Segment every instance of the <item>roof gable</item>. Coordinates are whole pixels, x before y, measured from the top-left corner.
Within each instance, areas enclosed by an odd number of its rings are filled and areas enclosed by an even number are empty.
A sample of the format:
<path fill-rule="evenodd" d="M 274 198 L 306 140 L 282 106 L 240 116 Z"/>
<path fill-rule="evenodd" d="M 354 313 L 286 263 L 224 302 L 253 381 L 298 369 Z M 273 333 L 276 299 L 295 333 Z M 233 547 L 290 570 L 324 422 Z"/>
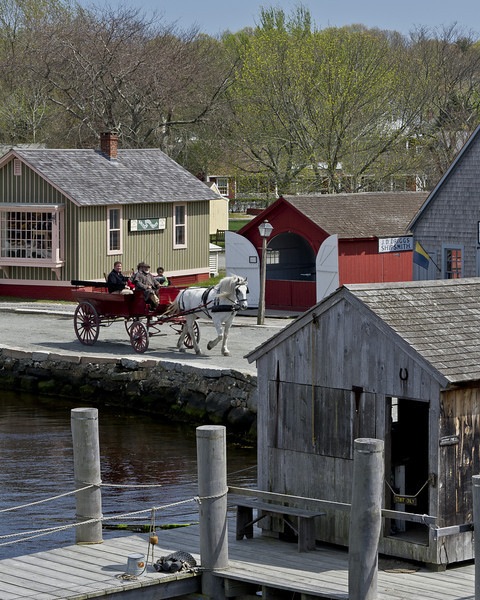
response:
<path fill-rule="evenodd" d="M 480 133 L 480 124 L 475 130 L 467 141 L 460 150 L 454 160 L 439 181 L 435 187 L 430 193 L 421 207 L 408 226 L 408 230 L 413 230 L 419 220 L 421 220 L 427 209 L 431 204 L 444 184 L 454 173 L 465 155 L 477 140 Z"/>
<path fill-rule="evenodd" d="M 305 223 L 317 230 L 320 236 L 325 236 L 326 234 L 325 230 L 319 225 L 311 221 L 308 216 L 301 211 L 295 206 L 288 202 L 282 197 L 280 197 L 263 211 L 255 217 L 239 230 L 238 234 L 245 235 L 252 230 L 257 231 L 260 224 L 267 220 L 275 223 L 277 216 L 284 216 L 286 212 L 290 213 L 295 213 L 295 216 L 298 217 L 300 223 Z"/>
<path fill-rule="evenodd" d="M 480 278 L 376 284 L 362 284 L 344 286 L 319 303 L 247 356 L 250 362 L 256 360 L 275 346 L 315 319 L 321 319 L 323 313 L 342 298 L 356 299 L 358 310 L 369 310 L 378 325 L 388 328 L 397 341 L 410 349 L 444 379 L 444 384 L 480 380 Z"/>
<path fill-rule="evenodd" d="M 284 196 L 285 200 L 304 214 L 314 223 L 330 235 L 337 234 L 340 238 L 390 237 L 404 235 L 408 232 L 408 225 L 427 197 L 427 192 L 398 192 L 386 193 L 368 192 L 366 193 L 340 194 L 328 194 L 317 196 Z"/>
<path fill-rule="evenodd" d="M 0 158 L 0 168 L 16 157 L 76 204 L 81 206 L 96 205 L 207 201 L 219 198 L 218 194 L 158 149 L 118 150 L 118 160 L 110 160 L 99 152 L 93 150 L 45 149 L 20 149 L 16 148 Z"/>

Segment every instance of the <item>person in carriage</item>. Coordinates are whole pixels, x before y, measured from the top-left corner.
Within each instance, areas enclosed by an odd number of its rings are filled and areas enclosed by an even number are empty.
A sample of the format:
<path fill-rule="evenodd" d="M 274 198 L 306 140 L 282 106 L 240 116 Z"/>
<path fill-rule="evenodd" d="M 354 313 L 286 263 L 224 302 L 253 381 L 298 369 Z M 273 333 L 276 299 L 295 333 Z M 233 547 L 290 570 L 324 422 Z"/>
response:
<path fill-rule="evenodd" d="M 164 268 L 162 267 L 158 267 L 157 270 L 157 274 L 155 278 L 161 286 L 168 286 L 171 284 L 170 283 L 164 272 Z"/>
<path fill-rule="evenodd" d="M 150 266 L 144 262 L 140 262 L 137 267 L 137 272 L 135 273 L 133 282 L 136 288 L 142 290 L 144 293 L 145 302 L 149 303 L 153 308 L 157 307 L 160 301 L 156 292 L 161 286 L 150 271 Z"/>
<path fill-rule="evenodd" d="M 122 294 L 122 295 L 133 294 L 133 292 L 130 288 L 129 283 L 129 277 L 123 275 L 122 270 L 122 261 L 116 261 L 111 272 L 109 274 L 107 278 L 107 288 L 109 293 Z"/>

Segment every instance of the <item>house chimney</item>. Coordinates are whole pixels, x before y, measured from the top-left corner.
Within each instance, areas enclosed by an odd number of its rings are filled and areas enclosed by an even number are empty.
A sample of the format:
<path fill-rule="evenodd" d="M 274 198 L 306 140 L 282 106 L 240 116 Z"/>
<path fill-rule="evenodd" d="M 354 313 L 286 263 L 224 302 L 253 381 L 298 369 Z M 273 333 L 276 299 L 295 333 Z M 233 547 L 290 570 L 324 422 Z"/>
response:
<path fill-rule="evenodd" d="M 102 132 L 100 135 L 100 141 L 101 145 L 100 150 L 108 159 L 113 160 L 117 160 L 118 142 L 118 137 L 115 133 L 109 132 Z"/>

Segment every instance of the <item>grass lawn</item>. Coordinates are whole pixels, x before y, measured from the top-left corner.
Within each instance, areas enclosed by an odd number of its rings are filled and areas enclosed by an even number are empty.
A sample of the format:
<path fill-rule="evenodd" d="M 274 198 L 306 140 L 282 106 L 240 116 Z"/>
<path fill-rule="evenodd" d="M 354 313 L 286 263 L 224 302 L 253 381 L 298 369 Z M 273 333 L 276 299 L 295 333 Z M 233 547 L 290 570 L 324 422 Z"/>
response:
<path fill-rule="evenodd" d="M 229 219 L 229 231 L 231 231 L 235 232 L 239 230 L 243 227 L 248 223 L 249 219 Z"/>

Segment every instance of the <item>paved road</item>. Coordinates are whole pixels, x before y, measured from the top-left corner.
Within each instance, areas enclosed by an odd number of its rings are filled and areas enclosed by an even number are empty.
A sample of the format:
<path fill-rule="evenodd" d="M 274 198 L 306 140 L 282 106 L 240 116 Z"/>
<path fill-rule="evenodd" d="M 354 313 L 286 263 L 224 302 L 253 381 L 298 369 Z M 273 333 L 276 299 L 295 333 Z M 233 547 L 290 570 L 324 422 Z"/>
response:
<path fill-rule="evenodd" d="M 94 346 L 86 346 L 80 343 L 76 337 L 73 325 L 73 315 L 76 304 L 64 304 L 18 303 L 0 302 L 0 347 L 17 348 L 29 351 L 37 351 L 86 356 L 116 357 L 147 358 L 189 364 L 200 367 L 229 369 L 256 374 L 256 365 L 248 363 L 244 356 L 267 340 L 291 322 L 292 318 L 275 318 L 267 317 L 263 326 L 256 325 L 256 315 L 252 311 L 247 315 L 238 315 L 230 331 L 228 346 L 232 356 L 226 357 L 221 355 L 220 343 L 211 351 L 206 350 L 207 341 L 215 336 L 211 321 L 202 318 L 199 320 L 201 334 L 200 345 L 204 354 L 198 357 L 192 350 L 180 354 L 176 349 L 178 335 L 167 323 L 160 328 L 160 334 L 151 337 L 149 348 L 144 354 L 137 354 L 131 346 L 123 322 L 117 322 L 108 327 L 101 328 L 98 340 Z"/>

